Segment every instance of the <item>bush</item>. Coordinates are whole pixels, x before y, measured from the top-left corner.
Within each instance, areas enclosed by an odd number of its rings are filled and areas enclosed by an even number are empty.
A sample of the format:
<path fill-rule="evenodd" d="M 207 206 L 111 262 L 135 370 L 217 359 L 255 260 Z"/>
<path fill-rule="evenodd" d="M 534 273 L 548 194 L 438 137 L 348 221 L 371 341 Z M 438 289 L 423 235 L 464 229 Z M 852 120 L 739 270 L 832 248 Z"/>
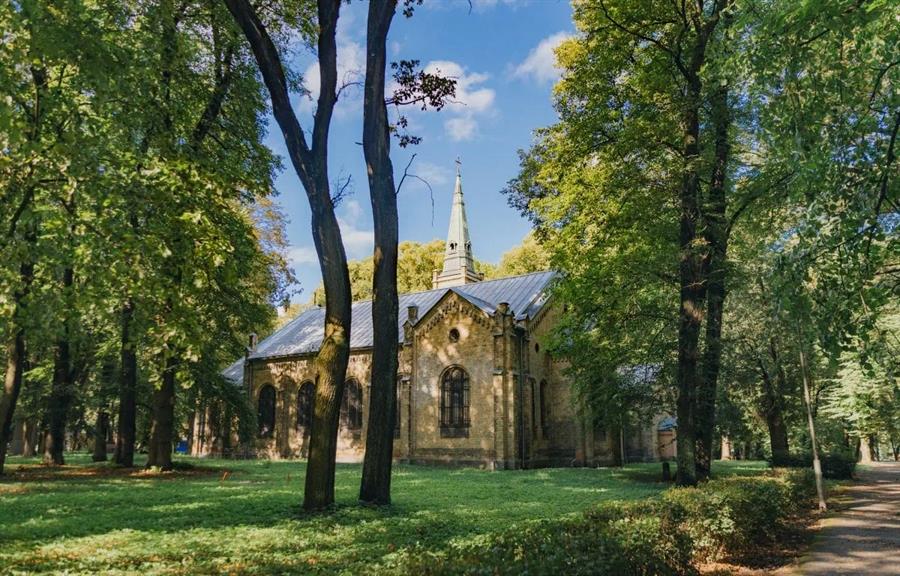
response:
<path fill-rule="evenodd" d="M 667 530 L 666 520 L 657 513 L 661 507 L 657 501 L 645 503 L 607 503 L 588 511 L 580 518 L 556 521 L 545 521 L 482 537 L 471 543 L 452 546 L 440 553 L 415 548 L 404 555 L 395 573 L 437 576 L 465 574 L 498 576 L 560 574 L 583 576 L 615 574 L 640 576 L 692 574 L 688 542 L 679 540 L 676 533 Z"/>
<path fill-rule="evenodd" d="M 820 456 L 824 477 L 830 479 L 836 479 L 841 480 L 852 479 L 857 462 L 855 456 L 849 453 L 843 452 L 829 452 Z M 784 462 L 779 465 L 791 468 L 807 468 L 812 469 L 812 457 L 811 453 L 796 453 L 790 455 Z"/>
<path fill-rule="evenodd" d="M 754 546 L 773 542 L 789 514 L 788 489 L 786 483 L 780 479 L 768 477 L 769 478 L 732 478 L 710 481 L 705 489 L 719 496 L 732 517 L 734 527 L 731 533 L 723 536 L 725 552 L 729 554 L 741 554 L 751 550 Z"/>
<path fill-rule="evenodd" d="M 724 551 L 726 540 L 735 530 L 733 515 L 720 494 L 698 488 L 672 488 L 662 495 L 663 508 L 667 517 L 671 519 L 671 523 L 682 537 L 689 543 L 691 557 L 693 561 L 701 562 L 714 560 L 720 557 Z"/>
<path fill-rule="evenodd" d="M 789 517 L 811 504 L 816 489 L 810 470 L 778 470 L 774 475 L 756 478 L 730 478 L 714 480 L 696 488 L 672 488 L 658 498 L 640 502 L 609 502 L 588 510 L 579 518 L 535 523 L 480 537 L 470 543 L 453 545 L 442 551 L 413 549 L 401 554 L 395 573 L 441 576 L 462 574 L 476 575 L 563 574 L 581 576 L 609 574 L 624 575 L 680 575 L 697 573 L 693 564 L 753 552 L 755 546 L 772 542 L 783 529 Z"/>
<path fill-rule="evenodd" d="M 790 513 L 795 514 L 812 507 L 816 497 L 816 487 L 815 474 L 811 468 L 783 468 L 776 470 L 776 474 L 783 478 L 787 487 L 787 491 L 788 505 Z"/>

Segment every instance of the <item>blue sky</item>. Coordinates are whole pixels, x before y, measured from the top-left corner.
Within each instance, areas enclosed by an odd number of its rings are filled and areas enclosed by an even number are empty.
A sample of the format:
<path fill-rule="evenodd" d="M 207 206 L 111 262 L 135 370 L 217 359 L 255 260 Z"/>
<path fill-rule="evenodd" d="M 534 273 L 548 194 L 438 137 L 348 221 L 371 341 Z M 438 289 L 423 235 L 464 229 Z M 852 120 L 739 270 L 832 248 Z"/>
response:
<path fill-rule="evenodd" d="M 529 229 L 528 223 L 509 207 L 500 191 L 518 171 L 517 151 L 531 144 L 533 130 L 554 122 L 551 93 L 557 73 L 553 66 L 552 48 L 573 30 L 569 2 L 554 0 L 472 0 L 472 10 L 466 0 L 426 0 L 411 19 L 396 16 L 388 41 L 389 60 L 418 59 L 423 65 L 457 78 L 457 102 L 439 112 L 404 110 L 410 121 L 410 132 L 423 138 L 422 144 L 404 149 L 393 146 L 392 159 L 398 181 L 412 154 L 417 155 L 409 171 L 427 180 L 432 186 L 435 205 L 425 184 L 408 178 L 398 196 L 401 240 L 427 241 L 445 237 L 452 194 L 456 157 L 460 158 L 472 243 L 476 258 L 496 263 L 504 252 L 521 241 Z M 372 248 L 371 210 L 361 142 L 361 91 L 352 88 L 345 91 L 337 107 L 330 138 L 329 165 L 331 180 L 351 178 L 351 192 L 337 208 L 349 259 L 370 256 Z M 289 257 L 303 292 L 294 296 L 294 301 L 306 301 L 321 279 L 311 236 L 307 198 L 288 161 L 282 138 L 272 119 L 267 144 L 284 158 L 286 166 L 276 181 L 278 200 L 288 217 Z M 343 6 L 338 29 L 339 81 L 361 80 L 364 75 L 366 2 L 355 2 Z M 303 127 L 309 131 L 314 105 L 309 99 L 298 96 L 294 104 Z M 316 62 L 301 58 L 297 65 L 311 87 L 318 83 Z"/>

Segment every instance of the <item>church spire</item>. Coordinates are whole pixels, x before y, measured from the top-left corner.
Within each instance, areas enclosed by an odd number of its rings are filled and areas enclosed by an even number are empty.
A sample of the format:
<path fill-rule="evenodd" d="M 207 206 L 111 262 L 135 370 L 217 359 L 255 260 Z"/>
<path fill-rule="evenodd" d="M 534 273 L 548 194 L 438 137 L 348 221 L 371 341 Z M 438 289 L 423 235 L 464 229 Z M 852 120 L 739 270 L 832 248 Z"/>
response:
<path fill-rule="evenodd" d="M 439 274 L 436 270 L 433 279 L 433 288 L 439 288 L 455 286 L 480 281 L 484 276 L 475 271 L 474 259 L 471 247 L 461 182 L 460 166 L 461 162 L 457 158 L 456 163 L 457 172 L 447 239 L 445 249 L 443 270 Z"/>

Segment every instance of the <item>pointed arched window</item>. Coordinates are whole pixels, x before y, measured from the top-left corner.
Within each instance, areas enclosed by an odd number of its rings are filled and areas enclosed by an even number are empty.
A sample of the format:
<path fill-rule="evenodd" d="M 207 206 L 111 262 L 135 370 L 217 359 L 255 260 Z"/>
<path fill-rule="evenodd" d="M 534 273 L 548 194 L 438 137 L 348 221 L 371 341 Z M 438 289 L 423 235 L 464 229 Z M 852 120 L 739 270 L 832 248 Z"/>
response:
<path fill-rule="evenodd" d="M 276 398 L 276 393 L 274 387 L 270 385 L 265 385 L 260 389 L 258 400 L 258 418 L 259 436 L 262 438 L 270 438 L 274 436 L 275 426 Z"/>
<path fill-rule="evenodd" d="M 306 381 L 301 386 L 298 393 L 297 406 L 297 429 L 306 431 L 308 433 L 312 423 L 314 395 L 314 386 L 312 382 Z"/>
<path fill-rule="evenodd" d="M 358 382 L 353 379 L 349 379 L 345 384 L 340 414 L 340 420 L 343 427 L 352 433 L 357 434 L 361 431 L 363 418 L 362 401 L 362 390 Z"/>
<path fill-rule="evenodd" d="M 469 376 L 463 368 L 454 366 L 447 369 L 443 374 L 441 380 L 441 400 L 440 425 L 442 437 L 468 437 L 470 424 L 469 413 Z"/>
<path fill-rule="evenodd" d="M 548 385 L 546 380 L 541 380 L 539 387 L 540 417 L 540 423 L 543 437 L 547 437 L 549 429 L 549 408 Z"/>

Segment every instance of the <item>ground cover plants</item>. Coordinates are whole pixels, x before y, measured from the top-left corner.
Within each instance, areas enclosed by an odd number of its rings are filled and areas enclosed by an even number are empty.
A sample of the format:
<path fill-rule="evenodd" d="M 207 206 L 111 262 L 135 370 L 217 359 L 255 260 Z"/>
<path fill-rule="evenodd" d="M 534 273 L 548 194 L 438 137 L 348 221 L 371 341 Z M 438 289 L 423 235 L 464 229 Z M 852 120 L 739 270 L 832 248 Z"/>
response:
<path fill-rule="evenodd" d="M 9 476 L 0 483 L 0 565 L 11 574 L 59 573 L 78 574 L 274 574 L 279 573 L 346 574 L 391 572 L 402 568 L 412 550 L 439 551 L 476 544 L 496 533 L 583 517 L 584 511 L 608 501 L 643 502 L 665 490 L 658 464 L 633 464 L 621 469 L 550 469 L 491 473 L 479 470 L 399 466 L 394 473 L 397 498 L 389 509 L 362 508 L 356 504 L 360 465 L 339 465 L 336 488 L 337 511 L 329 515 L 303 513 L 297 492 L 303 481 L 304 463 L 180 459 L 173 473 L 155 474 L 87 463 L 87 456 L 71 455 L 67 466 L 51 469 L 41 467 L 36 460 L 10 459 Z M 766 469 L 763 462 L 717 462 L 717 473 L 732 476 L 759 475 Z"/>

